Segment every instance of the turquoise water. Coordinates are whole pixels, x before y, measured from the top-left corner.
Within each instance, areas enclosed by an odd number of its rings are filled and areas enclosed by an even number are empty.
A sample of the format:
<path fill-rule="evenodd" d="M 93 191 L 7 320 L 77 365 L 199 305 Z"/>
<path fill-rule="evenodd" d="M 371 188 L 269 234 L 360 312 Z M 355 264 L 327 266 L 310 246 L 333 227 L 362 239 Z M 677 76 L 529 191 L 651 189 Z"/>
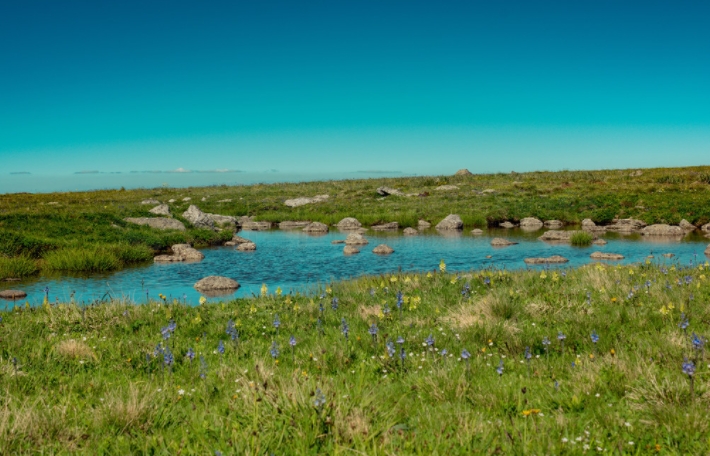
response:
<path fill-rule="evenodd" d="M 524 258 L 559 254 L 569 259 L 570 263 L 548 267 L 565 268 L 590 263 L 589 255 L 596 250 L 623 254 L 627 258 L 620 263 L 643 262 L 649 254 L 655 255 L 654 261 L 669 264 L 683 264 L 707 260 L 703 253 L 709 240 L 696 235 L 690 235 L 680 240 L 657 239 L 652 242 L 637 235 L 623 236 L 608 234 L 604 237 L 609 243 L 605 246 L 575 247 L 563 244 L 549 244 L 536 239 L 543 231 L 528 233 L 516 230 L 488 230 L 484 236 L 473 236 L 467 233 L 440 234 L 431 229 L 418 236 L 408 237 L 398 233 L 365 233 L 371 244 L 361 247 L 361 254 L 345 257 L 342 252 L 343 245 L 332 245 L 331 241 L 345 238 L 346 234 L 335 231 L 322 236 L 312 236 L 299 231 L 274 230 L 258 232 L 244 231 L 239 235 L 254 241 L 258 247 L 255 252 L 239 252 L 233 247 L 204 248 L 205 259 L 199 263 L 149 264 L 113 273 L 83 277 L 71 276 L 43 277 L 29 281 L 0 284 L 1 289 L 14 288 L 26 290 L 31 306 L 42 302 L 45 287 L 49 287 L 50 300 L 68 301 L 73 294 L 75 301 L 88 302 L 109 297 L 125 297 L 140 303 L 146 300 L 146 288 L 152 299 L 160 293 L 196 304 L 201 296 L 192 286 L 204 276 L 221 275 L 236 279 L 242 287 L 227 298 L 258 294 L 264 282 L 272 293 L 279 286 L 285 293 L 304 291 L 331 281 L 369 274 L 436 270 L 441 259 L 445 260 L 448 271 L 465 271 L 491 267 L 511 270 L 526 268 Z M 505 237 L 520 243 L 509 247 L 495 248 L 490 245 L 491 237 Z M 373 254 L 372 249 L 380 243 L 386 243 L 396 251 L 387 257 Z M 667 251 L 675 255 L 671 260 L 660 256 Z"/>

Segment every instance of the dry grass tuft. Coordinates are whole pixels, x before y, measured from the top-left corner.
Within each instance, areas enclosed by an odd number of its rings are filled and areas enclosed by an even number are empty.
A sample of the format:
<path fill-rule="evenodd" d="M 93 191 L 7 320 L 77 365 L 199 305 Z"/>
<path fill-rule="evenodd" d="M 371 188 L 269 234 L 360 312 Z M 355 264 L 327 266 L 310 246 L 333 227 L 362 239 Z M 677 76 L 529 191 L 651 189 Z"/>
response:
<path fill-rule="evenodd" d="M 370 306 L 366 306 L 362 305 L 358 307 L 358 312 L 361 318 L 365 321 L 371 321 L 379 315 L 382 311 L 379 305 Z"/>
<path fill-rule="evenodd" d="M 96 356 L 92 349 L 84 342 L 73 339 L 69 339 L 60 342 L 54 347 L 57 354 L 65 358 L 88 360 L 96 360 Z"/>
<path fill-rule="evenodd" d="M 138 427 L 145 430 L 150 427 L 152 416 L 155 411 L 154 394 L 147 386 L 139 386 L 135 384 L 130 384 L 127 390 L 119 392 L 106 398 L 103 407 L 99 409 L 97 419 L 101 425 L 117 428 L 122 433 L 127 433 L 130 429 Z"/>

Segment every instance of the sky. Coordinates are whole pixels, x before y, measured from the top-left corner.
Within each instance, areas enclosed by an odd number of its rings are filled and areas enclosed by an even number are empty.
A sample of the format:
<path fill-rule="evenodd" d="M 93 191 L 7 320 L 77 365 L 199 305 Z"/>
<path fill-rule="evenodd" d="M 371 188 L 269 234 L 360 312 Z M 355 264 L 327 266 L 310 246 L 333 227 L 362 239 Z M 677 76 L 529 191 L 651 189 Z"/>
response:
<path fill-rule="evenodd" d="M 478 172 L 710 165 L 710 1 L 446 1 L 224 1 L 70 1 L 58 2 L 25 0 L 0 3 L 0 182 L 13 171 L 52 176 L 80 171 L 202 170 L 225 169 L 260 172 L 335 174 L 362 170 L 425 174 L 450 174 L 463 167 Z"/>

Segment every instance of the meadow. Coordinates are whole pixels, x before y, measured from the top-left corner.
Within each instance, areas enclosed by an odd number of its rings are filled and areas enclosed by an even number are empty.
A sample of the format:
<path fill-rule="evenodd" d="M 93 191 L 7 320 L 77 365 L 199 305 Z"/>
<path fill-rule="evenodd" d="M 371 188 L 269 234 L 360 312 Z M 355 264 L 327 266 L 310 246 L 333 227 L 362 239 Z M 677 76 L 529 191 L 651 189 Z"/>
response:
<path fill-rule="evenodd" d="M 493 269 L 447 274 L 445 260 L 433 259 L 431 272 L 371 276 L 324 285 L 307 295 L 287 295 L 264 284 L 260 297 L 215 303 L 172 301 L 152 289 L 141 303 L 120 301 L 85 307 L 71 302 L 30 307 L 20 303 L 0 316 L 0 453 L 5 454 L 500 454 L 703 454 L 709 451 L 710 362 L 705 354 L 710 316 L 710 266 L 704 257 L 687 264 L 650 259 L 633 266 L 594 264 L 576 269 L 499 270 Z"/>
<path fill-rule="evenodd" d="M 493 226 L 505 220 L 516 221 L 529 216 L 578 224 L 587 217 L 602 225 L 616 218 L 635 217 L 649 223 L 679 223 L 683 218 L 697 226 L 710 222 L 710 167 L 688 167 L 633 170 L 570 171 L 389 178 L 317 182 L 187 188 L 166 188 L 37 194 L 0 194 L 0 279 L 25 277 L 54 271 L 105 272 L 151 260 L 151 254 L 167 251 L 171 244 L 188 242 L 197 247 L 220 244 L 232 237 L 228 230 L 217 232 L 192 227 L 181 215 L 193 203 L 206 212 L 237 216 L 248 215 L 263 221 L 308 220 L 333 224 L 345 217 L 355 217 L 365 225 L 396 221 L 403 227 L 416 226 L 419 218 L 436 223 L 452 212 L 460 214 L 467 228 Z M 175 199 L 170 205 L 173 216 L 189 227 L 185 232 L 157 230 L 124 222 L 125 217 L 146 217 L 153 205 L 140 205 L 141 201 L 150 198 L 164 202 Z M 292 208 L 283 205 L 285 199 L 330 194 L 328 201 Z M 392 187 L 412 196 L 379 196 L 376 190 L 382 186 Z M 456 189 L 436 190 L 442 185 L 454 185 Z"/>

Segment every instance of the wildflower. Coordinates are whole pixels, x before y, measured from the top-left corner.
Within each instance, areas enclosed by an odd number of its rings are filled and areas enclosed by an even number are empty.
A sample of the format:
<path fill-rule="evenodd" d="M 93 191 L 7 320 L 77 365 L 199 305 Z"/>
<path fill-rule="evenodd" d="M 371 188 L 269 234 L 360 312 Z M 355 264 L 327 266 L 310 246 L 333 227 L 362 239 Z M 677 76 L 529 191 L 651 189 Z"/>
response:
<path fill-rule="evenodd" d="M 404 344 L 405 340 L 400 336 L 400 338 L 399 336 L 396 342 L 401 345 Z"/>
<path fill-rule="evenodd" d="M 377 336 L 378 332 L 378 328 L 376 324 L 374 323 L 373 323 L 368 330 L 368 332 L 373 338 L 373 340 L 375 340 Z"/>
<path fill-rule="evenodd" d="M 394 356 L 396 352 L 395 347 L 393 342 L 389 341 L 386 343 L 386 347 L 387 353 L 390 358 L 394 357 Z"/>
<path fill-rule="evenodd" d="M 497 368 L 496 367 L 496 371 L 499 375 L 501 377 L 504 371 L 504 364 L 502 359 L 501 359 Z"/>
<path fill-rule="evenodd" d="M 234 322 L 230 319 L 227 324 L 227 327 L 225 331 L 227 335 L 229 335 L 232 341 L 236 341 L 238 338 L 238 332 L 236 329 Z"/>
<path fill-rule="evenodd" d="M 433 347 L 435 342 L 434 337 L 433 339 L 432 334 L 431 334 L 426 338 L 425 342 L 429 347 Z"/>
<path fill-rule="evenodd" d="M 592 342 L 595 344 L 599 341 L 599 337 L 595 330 L 593 330 L 590 337 L 591 337 Z"/>
<path fill-rule="evenodd" d="M 266 296 L 268 292 L 268 288 L 266 284 L 264 283 L 263 283 L 260 290 L 261 294 L 261 296 Z"/>
<path fill-rule="evenodd" d="M 280 320 L 277 314 L 274 317 L 273 326 L 278 330 L 281 324 Z"/>
<path fill-rule="evenodd" d="M 193 349 L 191 348 L 189 348 L 186 354 L 186 356 L 190 362 L 190 364 L 193 360 L 195 356 L 195 353 Z"/>
<path fill-rule="evenodd" d="M 271 356 L 276 359 L 279 356 L 280 352 L 277 345 L 276 341 L 273 341 L 272 344 L 270 351 Z"/>
<path fill-rule="evenodd" d="M 397 307 L 401 312 L 403 301 L 403 295 L 401 291 L 398 291 L 397 294 Z"/>
<path fill-rule="evenodd" d="M 342 318 L 341 319 L 341 330 L 347 341 L 349 334 L 349 326 L 346 321 L 344 317 Z"/>
<path fill-rule="evenodd" d="M 681 313 L 680 322 L 678 323 L 678 327 L 679 327 L 684 331 L 686 330 L 689 325 L 689 321 L 686 316 L 685 313 Z"/>
<path fill-rule="evenodd" d="M 222 355 L 223 355 L 225 351 L 225 348 L 222 340 L 220 340 L 218 346 L 217 350 L 221 356 Z"/>
<path fill-rule="evenodd" d="M 294 335 L 291 335 L 289 340 L 289 344 L 291 347 L 295 347 L 297 343 L 296 339 Z"/>
<path fill-rule="evenodd" d="M 174 358 L 172 353 L 168 347 L 166 347 L 164 351 L 164 356 L 163 354 L 164 359 L 164 363 L 166 366 L 170 366 L 174 363 Z"/>
<path fill-rule="evenodd" d="M 490 286 L 491 282 L 491 281 L 489 277 L 485 277 L 483 281 L 484 285 L 489 286 Z"/>
<path fill-rule="evenodd" d="M 440 353 L 441 356 L 444 357 L 448 354 L 448 350 L 446 349 L 442 349 Z"/>
<path fill-rule="evenodd" d="M 529 346 L 526 346 L 524 356 L 527 361 L 529 361 L 532 357 L 531 351 Z"/>
<path fill-rule="evenodd" d="M 561 331 L 559 332 L 558 333 L 558 337 L 557 335 L 558 340 L 563 341 L 567 338 L 566 337 Z"/>
<path fill-rule="evenodd" d="M 471 354 L 465 349 L 463 349 L 461 353 L 461 358 L 465 360 L 468 360 L 471 356 Z"/>
<path fill-rule="evenodd" d="M 694 349 L 699 350 L 703 348 L 705 342 L 704 338 L 700 337 L 694 333 L 693 332 L 691 341 Z"/>
<path fill-rule="evenodd" d="M 320 411 L 325 404 L 326 403 L 326 399 L 320 388 L 317 388 L 316 391 L 315 395 L 314 404 L 315 408 L 319 410 Z"/>
<path fill-rule="evenodd" d="M 185 394 L 185 390 L 183 389 L 179 389 L 178 392 L 179 395 L 181 396 Z"/>
<path fill-rule="evenodd" d="M 440 271 L 443 273 L 447 272 L 446 271 L 446 265 L 443 259 L 441 259 L 439 266 Z"/>
<path fill-rule="evenodd" d="M 543 280 L 547 278 L 547 276 L 545 272 L 543 270 L 540 275 L 540 279 L 542 279 Z"/>
<path fill-rule="evenodd" d="M 375 288 L 370 288 L 369 292 L 372 297 L 374 297 L 376 292 Z"/>
<path fill-rule="evenodd" d="M 276 292 L 277 296 L 281 296 L 282 294 L 282 290 L 280 286 L 278 286 L 276 290 Z"/>
<path fill-rule="evenodd" d="M 153 354 L 154 357 L 157 357 L 163 353 L 163 350 L 162 345 L 160 342 L 155 348 Z"/>
<path fill-rule="evenodd" d="M 207 301 L 207 299 L 203 296 L 201 296 L 199 300 L 199 304 L 202 305 L 204 305 Z"/>
<path fill-rule="evenodd" d="M 333 297 L 331 301 L 331 306 L 334 311 L 338 310 L 338 305 L 339 301 L 337 297 Z"/>
<path fill-rule="evenodd" d="M 403 347 L 401 347 L 400 350 L 400 355 L 399 355 L 402 362 L 404 362 L 404 360 L 406 357 L 406 353 Z"/>
<path fill-rule="evenodd" d="M 207 372 L 208 368 L 205 358 L 202 356 L 200 356 L 200 374 L 199 374 L 202 379 L 206 379 Z"/>

